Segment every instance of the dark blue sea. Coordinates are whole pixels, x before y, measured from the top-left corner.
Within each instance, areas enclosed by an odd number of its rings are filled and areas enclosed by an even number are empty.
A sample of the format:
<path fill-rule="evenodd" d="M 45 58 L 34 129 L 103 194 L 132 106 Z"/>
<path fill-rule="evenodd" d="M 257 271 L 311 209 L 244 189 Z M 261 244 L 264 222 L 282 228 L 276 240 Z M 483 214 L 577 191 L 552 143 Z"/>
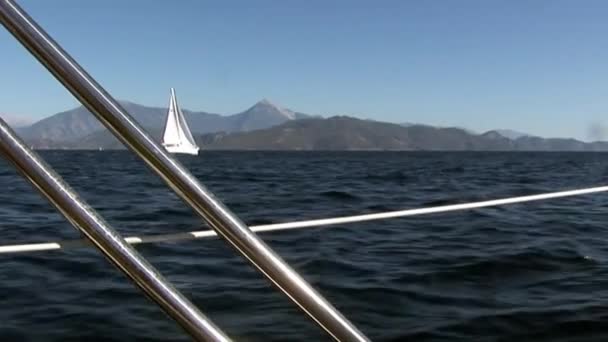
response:
<path fill-rule="evenodd" d="M 374 341 L 608 341 L 608 193 L 546 201 L 329 227 L 265 233 L 259 235 Z M 180 156 L 180 160 L 245 222 L 252 225 L 459 203 L 601 185 L 608 183 L 608 154 L 594 153 L 292 152 L 202 152 L 198 157 Z M 0 341 L 188 341 L 186 334 L 93 248 L 75 249 L 0 256 Z M 138 250 L 220 327 L 237 341 L 329 341 L 325 334 L 218 237 L 200 240 L 137 246 Z M 102 215 L 125 236 L 205 230 L 205 224 L 135 157 L 125 151 L 41 151 L 42 156 Z M 77 239 L 81 235 L 5 162 L 0 161 L 0 244 Z"/>

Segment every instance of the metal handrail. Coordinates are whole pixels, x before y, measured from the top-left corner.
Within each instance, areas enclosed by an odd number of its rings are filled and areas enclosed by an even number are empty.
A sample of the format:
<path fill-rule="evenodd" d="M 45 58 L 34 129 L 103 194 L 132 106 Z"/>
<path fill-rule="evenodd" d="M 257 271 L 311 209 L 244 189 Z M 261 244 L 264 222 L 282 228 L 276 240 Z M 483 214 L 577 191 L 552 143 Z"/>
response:
<path fill-rule="evenodd" d="M 99 215 L 38 155 L 29 148 L 4 121 L 0 118 L 0 152 L 45 197 L 62 213 L 71 224 L 79 230 L 116 266 L 124 273 L 185 329 L 194 339 L 202 341 L 231 341 L 228 337 L 207 318 L 151 265 L 131 246 Z"/>
<path fill-rule="evenodd" d="M 124 144 L 142 159 L 175 192 L 221 236 L 248 260 L 276 286 L 336 340 L 345 341 L 368 341 L 367 337 L 361 332 L 253 232 L 233 213 L 227 208 L 183 166 L 151 137 L 123 108 L 22 9 L 12 0 L 0 0 L 0 22 L 93 114 Z"/>

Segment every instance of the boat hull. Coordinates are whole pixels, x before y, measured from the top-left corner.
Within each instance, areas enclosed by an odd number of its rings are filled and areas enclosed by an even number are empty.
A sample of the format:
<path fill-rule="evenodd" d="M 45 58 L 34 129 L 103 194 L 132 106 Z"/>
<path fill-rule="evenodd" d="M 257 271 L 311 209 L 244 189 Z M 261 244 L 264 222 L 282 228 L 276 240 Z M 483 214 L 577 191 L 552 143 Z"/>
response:
<path fill-rule="evenodd" d="M 177 146 L 173 145 L 164 145 L 165 149 L 170 153 L 175 154 L 181 154 L 198 155 L 199 151 L 199 148 L 197 147 Z"/>

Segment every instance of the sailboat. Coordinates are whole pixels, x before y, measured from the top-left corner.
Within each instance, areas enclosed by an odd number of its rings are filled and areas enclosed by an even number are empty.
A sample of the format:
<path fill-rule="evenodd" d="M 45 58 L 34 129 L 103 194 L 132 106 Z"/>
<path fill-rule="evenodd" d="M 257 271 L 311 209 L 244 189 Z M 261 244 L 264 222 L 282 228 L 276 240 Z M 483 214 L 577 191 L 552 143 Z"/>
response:
<path fill-rule="evenodd" d="M 175 92 L 174 88 L 171 88 L 171 96 L 164 130 L 162 140 L 162 144 L 169 153 L 178 153 L 196 155 L 198 154 L 199 148 L 196 144 L 183 114 L 177 103 Z"/>

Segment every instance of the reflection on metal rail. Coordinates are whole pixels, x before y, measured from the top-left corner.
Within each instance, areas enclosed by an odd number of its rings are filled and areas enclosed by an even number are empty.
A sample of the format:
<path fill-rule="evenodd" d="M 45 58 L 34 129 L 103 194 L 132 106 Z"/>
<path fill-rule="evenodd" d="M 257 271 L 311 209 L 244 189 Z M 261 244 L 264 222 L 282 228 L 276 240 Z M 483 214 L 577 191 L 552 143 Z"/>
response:
<path fill-rule="evenodd" d="M 362 333 L 258 237 L 175 159 L 171 156 L 142 129 L 128 113 L 90 76 L 30 17 L 12 0 L 0 0 L 0 21 L 56 78 L 126 146 L 134 152 L 156 173 L 222 237 L 226 240 L 304 311 L 336 340 L 351 341 L 368 341 L 367 337 Z"/>

